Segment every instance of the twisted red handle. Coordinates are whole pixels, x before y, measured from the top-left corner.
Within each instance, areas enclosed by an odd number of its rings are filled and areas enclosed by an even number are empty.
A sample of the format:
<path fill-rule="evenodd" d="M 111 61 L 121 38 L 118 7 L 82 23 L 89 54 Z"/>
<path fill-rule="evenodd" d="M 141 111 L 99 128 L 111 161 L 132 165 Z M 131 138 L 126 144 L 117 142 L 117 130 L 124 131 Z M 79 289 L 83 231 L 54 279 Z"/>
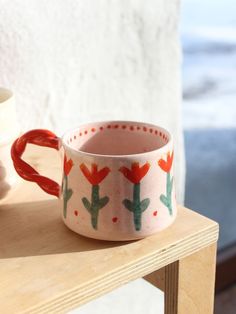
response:
<path fill-rule="evenodd" d="M 13 162 L 15 168 L 18 174 L 24 179 L 28 181 L 36 182 L 43 190 L 49 194 L 59 197 L 60 193 L 60 185 L 56 182 L 44 176 L 42 176 L 32 167 L 20 158 L 25 150 L 27 143 L 53 148 L 59 151 L 59 138 L 55 134 L 50 131 L 41 129 L 36 129 L 25 133 L 17 139 L 16 139 L 11 148 L 11 155 Z"/>

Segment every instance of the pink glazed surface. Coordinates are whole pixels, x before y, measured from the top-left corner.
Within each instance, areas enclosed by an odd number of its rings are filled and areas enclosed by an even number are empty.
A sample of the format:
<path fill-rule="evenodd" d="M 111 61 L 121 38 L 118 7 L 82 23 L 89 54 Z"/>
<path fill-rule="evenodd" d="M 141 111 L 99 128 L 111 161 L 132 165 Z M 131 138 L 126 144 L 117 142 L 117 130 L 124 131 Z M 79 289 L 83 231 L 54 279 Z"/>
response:
<path fill-rule="evenodd" d="M 151 124 L 123 121 L 108 121 L 88 124 L 66 133 L 61 140 L 65 153 L 63 189 L 61 195 L 63 206 L 62 218 L 67 226 L 72 230 L 82 235 L 96 239 L 111 240 L 129 240 L 142 238 L 165 229 L 173 222 L 176 216 L 175 188 L 169 188 L 169 201 L 171 208 L 164 204 L 162 193 L 167 199 L 167 175 L 173 182 L 173 144 L 170 134 L 164 129 Z M 92 223 L 92 211 L 89 207 L 92 203 L 92 188 L 96 183 L 99 187 L 99 197 L 103 206 L 98 212 L 97 221 Z M 139 201 L 144 203 L 141 212 L 141 218 L 135 220 L 133 208 L 130 203 L 136 204 L 133 197 L 135 186 L 139 185 L 140 197 Z M 129 200 L 124 204 L 125 199 Z"/>

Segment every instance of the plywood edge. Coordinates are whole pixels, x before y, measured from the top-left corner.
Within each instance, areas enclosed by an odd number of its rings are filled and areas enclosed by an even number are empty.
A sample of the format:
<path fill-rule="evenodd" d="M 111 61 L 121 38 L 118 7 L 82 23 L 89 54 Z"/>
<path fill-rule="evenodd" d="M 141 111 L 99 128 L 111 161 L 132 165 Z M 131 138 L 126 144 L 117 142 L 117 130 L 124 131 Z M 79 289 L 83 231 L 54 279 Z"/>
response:
<path fill-rule="evenodd" d="M 219 227 L 217 223 L 213 221 L 204 229 L 188 237 L 163 249 L 158 250 L 155 252 L 140 258 L 130 263 L 115 269 L 112 271 L 91 280 L 84 285 L 80 285 L 54 298 L 39 304 L 24 311 L 21 313 L 28 314 L 64 313 L 67 311 L 72 309 L 115 289 L 124 284 L 136 279 L 144 276 L 167 265 L 196 252 L 216 242 L 218 238 Z"/>

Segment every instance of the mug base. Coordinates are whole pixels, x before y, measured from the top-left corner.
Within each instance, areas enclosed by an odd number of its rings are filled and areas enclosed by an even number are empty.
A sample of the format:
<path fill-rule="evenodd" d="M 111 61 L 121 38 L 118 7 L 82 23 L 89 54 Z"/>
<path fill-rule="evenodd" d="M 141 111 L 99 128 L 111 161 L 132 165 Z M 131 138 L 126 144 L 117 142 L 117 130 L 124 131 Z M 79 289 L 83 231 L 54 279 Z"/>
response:
<path fill-rule="evenodd" d="M 174 218 L 166 225 L 164 227 L 149 233 L 143 233 L 139 235 L 137 233 L 135 234 L 120 233 L 106 234 L 99 233 L 99 231 L 92 231 L 94 230 L 88 231 L 78 230 L 77 226 L 67 224 L 65 219 L 63 219 L 64 222 L 67 227 L 72 231 L 82 236 L 92 239 L 106 241 L 118 241 L 116 242 L 123 241 L 130 241 L 143 239 L 163 231 L 172 225 L 175 220 L 176 217 L 172 217 Z"/>

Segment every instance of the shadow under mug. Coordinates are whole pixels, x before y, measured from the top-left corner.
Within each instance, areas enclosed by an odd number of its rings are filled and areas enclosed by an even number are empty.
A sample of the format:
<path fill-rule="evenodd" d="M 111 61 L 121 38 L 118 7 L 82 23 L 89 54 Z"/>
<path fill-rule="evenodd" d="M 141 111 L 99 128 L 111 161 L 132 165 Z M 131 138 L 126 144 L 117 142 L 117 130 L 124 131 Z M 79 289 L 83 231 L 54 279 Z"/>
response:
<path fill-rule="evenodd" d="M 104 121 L 86 124 L 67 132 L 60 138 L 50 131 L 38 129 L 30 131 L 17 138 L 12 146 L 11 153 L 15 169 L 23 179 L 37 183 L 44 191 L 57 197 L 63 202 L 62 219 L 69 228 L 77 233 L 88 237 L 105 240 L 131 240 L 145 237 L 164 229 L 174 221 L 177 212 L 175 194 L 175 189 L 173 181 L 173 142 L 169 132 L 158 126 L 141 122 L 121 121 Z M 59 150 L 62 146 L 64 150 L 64 158 L 63 181 L 61 186 L 56 182 L 46 177 L 41 175 L 21 158 L 27 143 L 49 147 Z"/>

